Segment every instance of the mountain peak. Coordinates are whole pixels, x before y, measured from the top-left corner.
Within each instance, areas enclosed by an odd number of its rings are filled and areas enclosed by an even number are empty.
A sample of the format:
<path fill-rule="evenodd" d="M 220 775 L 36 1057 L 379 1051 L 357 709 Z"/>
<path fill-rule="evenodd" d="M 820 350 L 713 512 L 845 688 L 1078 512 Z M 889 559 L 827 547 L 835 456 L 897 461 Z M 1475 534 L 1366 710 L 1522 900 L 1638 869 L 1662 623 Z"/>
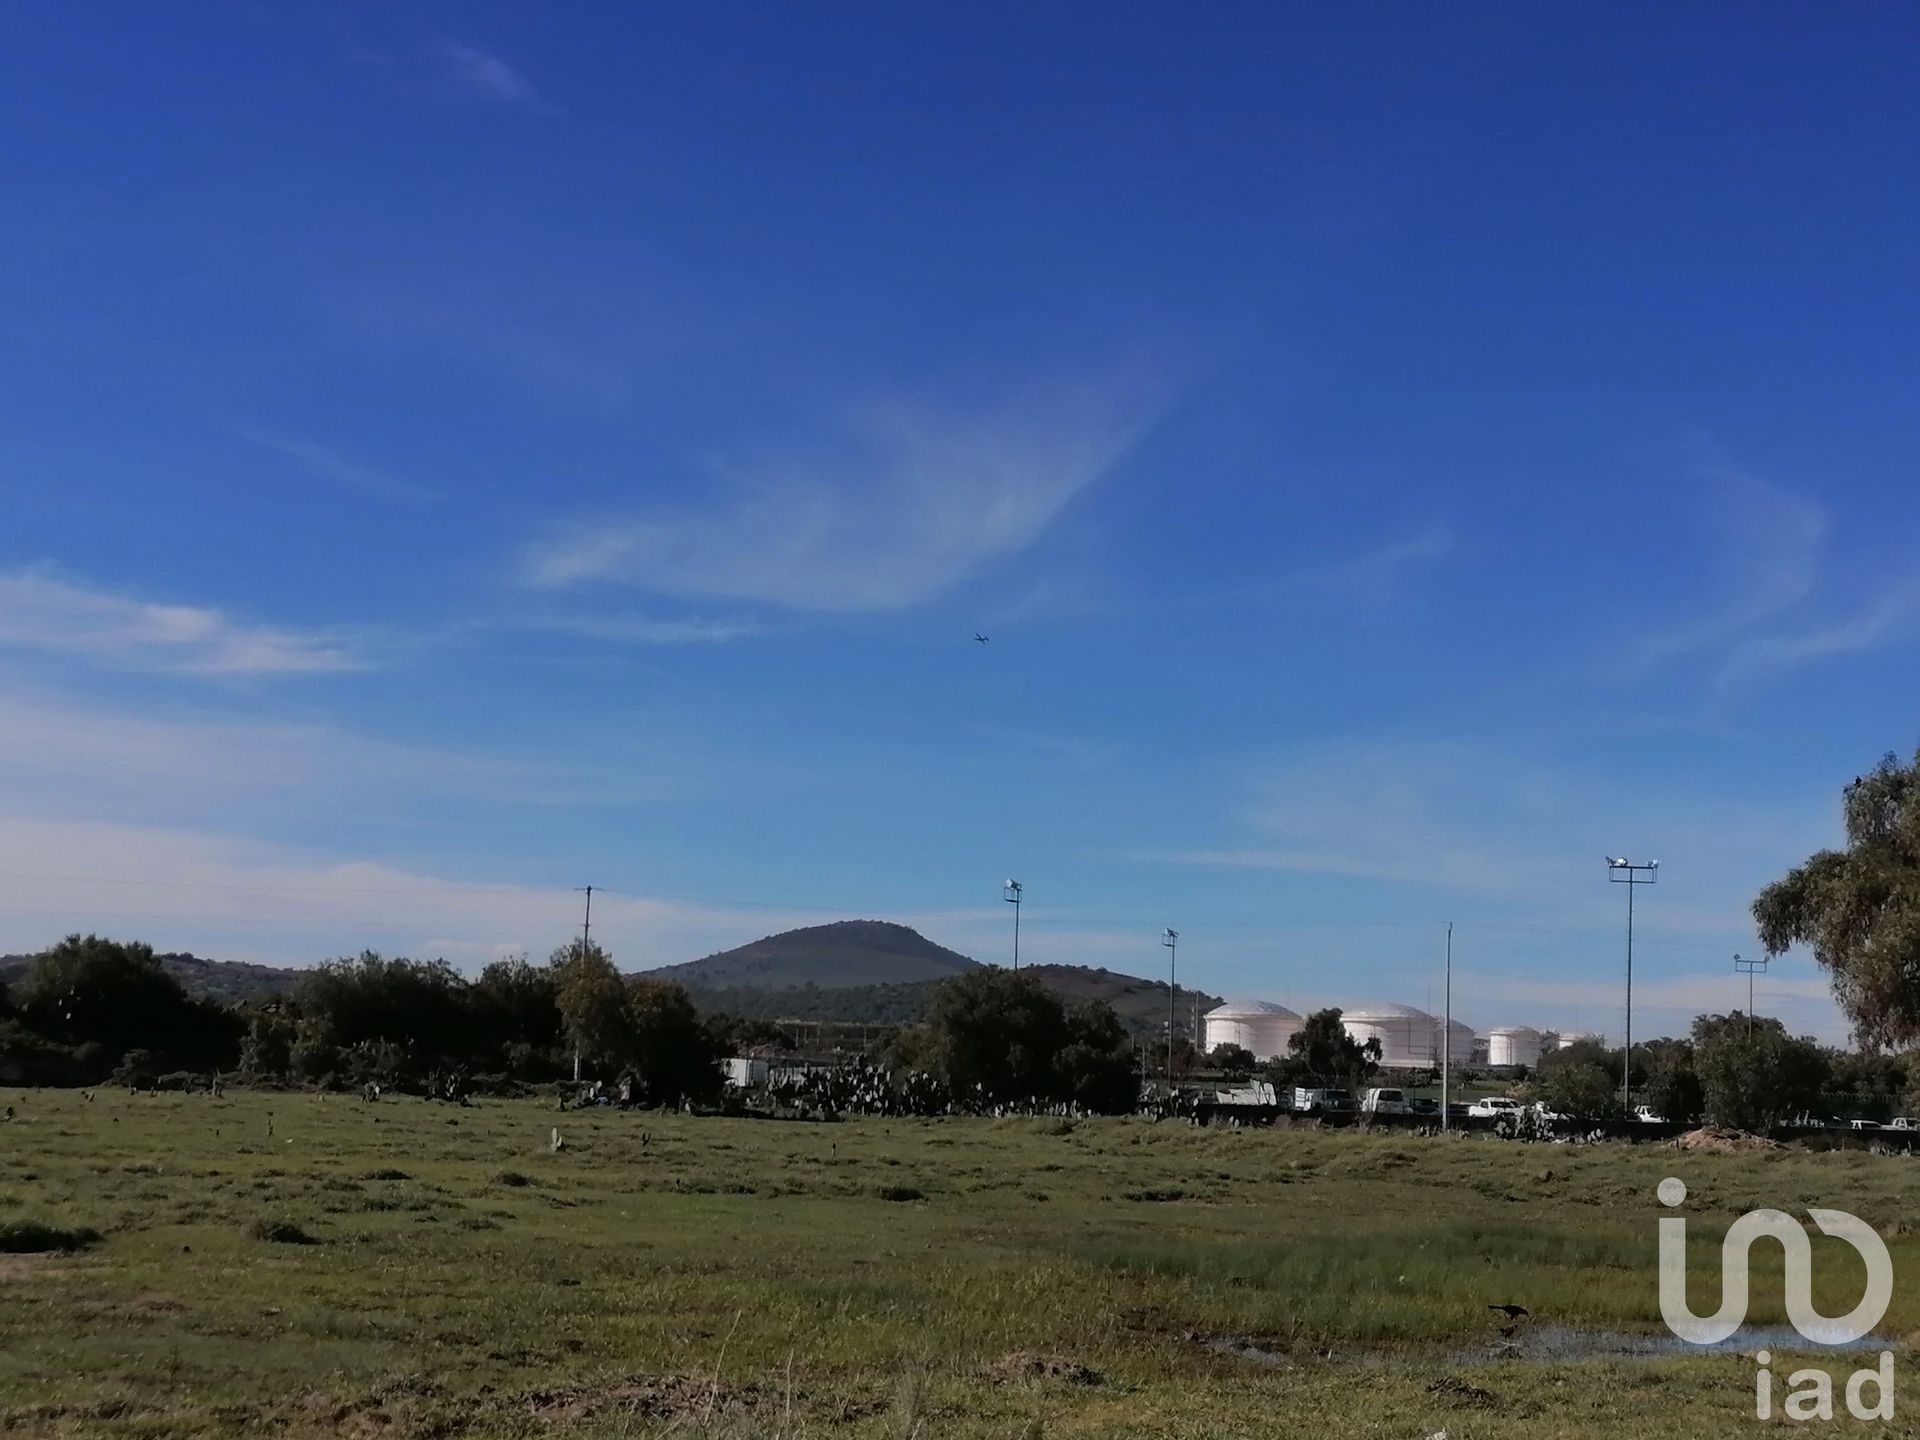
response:
<path fill-rule="evenodd" d="M 703 987 L 783 987 L 811 985 L 826 988 L 905 983 L 944 978 L 976 967 L 976 961 L 931 941 L 909 926 L 881 920 L 851 919 L 794 929 L 698 960 L 645 972 L 651 976 Z"/>

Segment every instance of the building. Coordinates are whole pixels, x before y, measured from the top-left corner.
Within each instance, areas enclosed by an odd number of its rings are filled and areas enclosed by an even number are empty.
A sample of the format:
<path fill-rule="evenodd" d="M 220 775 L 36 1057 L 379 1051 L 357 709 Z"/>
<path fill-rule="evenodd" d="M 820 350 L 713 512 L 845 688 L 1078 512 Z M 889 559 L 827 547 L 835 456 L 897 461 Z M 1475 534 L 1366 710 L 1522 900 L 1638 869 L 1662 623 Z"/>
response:
<path fill-rule="evenodd" d="M 1385 1002 L 1342 1008 L 1342 1022 L 1349 1036 L 1362 1045 L 1377 1039 L 1380 1046 L 1380 1064 L 1386 1068 L 1427 1068 L 1436 1064 L 1439 1021 L 1415 1007 Z"/>
<path fill-rule="evenodd" d="M 1226 1002 L 1206 1013 L 1203 1019 L 1203 1048 L 1210 1052 L 1222 1044 L 1240 1045 L 1262 1061 L 1285 1055 L 1289 1039 L 1304 1023 L 1301 1016 L 1287 1008 L 1267 1001 L 1250 999 Z"/>
<path fill-rule="evenodd" d="M 1538 1031 L 1526 1026 L 1501 1026 L 1490 1029 L 1488 1063 L 1494 1067 L 1533 1067 L 1538 1065 L 1542 1051 L 1542 1037 Z"/>

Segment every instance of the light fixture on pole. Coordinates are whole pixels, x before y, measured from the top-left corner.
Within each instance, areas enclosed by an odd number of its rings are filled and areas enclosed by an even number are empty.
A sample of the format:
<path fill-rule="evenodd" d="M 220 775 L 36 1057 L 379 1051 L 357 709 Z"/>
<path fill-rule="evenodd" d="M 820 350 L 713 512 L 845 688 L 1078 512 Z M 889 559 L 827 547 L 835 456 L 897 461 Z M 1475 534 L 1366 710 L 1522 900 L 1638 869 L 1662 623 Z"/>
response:
<path fill-rule="evenodd" d="M 1175 990 L 1178 932 L 1168 927 L 1163 934 L 1162 945 L 1169 949 L 1169 989 L 1166 1068 L 1167 1092 L 1170 1101 L 1174 1093 L 1173 1070 L 1174 1058 Z"/>
<path fill-rule="evenodd" d="M 1005 881 L 1003 889 L 1003 899 L 1015 907 L 1015 913 L 1013 943 L 1013 969 L 1017 972 L 1019 968 L 1019 950 L 1020 906 L 1022 902 L 1023 887 L 1020 881 L 1010 878 Z"/>
<path fill-rule="evenodd" d="M 1660 861 L 1640 862 L 1609 856 L 1607 860 L 1610 882 L 1628 885 L 1627 943 L 1626 956 L 1626 1007 L 1624 1020 L 1623 1073 L 1622 1100 L 1624 1109 L 1631 1115 L 1631 1018 L 1634 900 L 1635 890 L 1639 885 L 1657 883 Z"/>
<path fill-rule="evenodd" d="M 1451 1013 L 1451 963 L 1453 932 L 1453 923 L 1448 921 L 1446 933 L 1446 956 L 1441 1085 L 1442 1092 L 1441 1103 L 1442 1133 L 1446 1134 L 1450 1130 L 1449 1110 L 1452 1024 Z"/>
<path fill-rule="evenodd" d="M 1744 959 L 1740 954 L 1736 953 L 1733 958 L 1736 971 L 1745 974 L 1749 981 L 1749 1004 L 1747 1008 L 1747 1028 L 1749 1037 L 1751 1036 L 1754 1016 L 1754 974 L 1766 973 L 1770 957 L 1763 957 L 1757 960 Z"/>

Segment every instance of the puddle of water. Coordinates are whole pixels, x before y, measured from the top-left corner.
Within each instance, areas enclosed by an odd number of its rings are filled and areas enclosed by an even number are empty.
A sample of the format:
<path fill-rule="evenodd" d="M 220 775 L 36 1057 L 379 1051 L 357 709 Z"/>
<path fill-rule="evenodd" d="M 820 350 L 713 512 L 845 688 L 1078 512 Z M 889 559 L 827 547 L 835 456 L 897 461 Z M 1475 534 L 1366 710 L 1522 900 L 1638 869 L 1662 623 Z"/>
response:
<path fill-rule="evenodd" d="M 1249 1340 L 1216 1336 L 1212 1337 L 1196 1337 L 1207 1350 L 1268 1368 L 1292 1368 L 1295 1362 L 1287 1355 L 1261 1346 Z"/>
<path fill-rule="evenodd" d="M 1790 1326 L 1748 1327 L 1713 1345 L 1693 1345 L 1666 1331 L 1637 1333 L 1550 1326 L 1520 1326 L 1510 1338 L 1492 1340 L 1483 1347 L 1455 1352 L 1447 1358 L 1453 1363 L 1480 1363 L 1490 1359 L 1529 1362 L 1551 1362 L 1600 1358 L 1667 1358 L 1696 1354 L 1751 1354 L 1764 1348 L 1777 1354 L 1804 1354 L 1874 1352 L 1893 1347 L 1891 1338 L 1871 1334 L 1843 1345 L 1827 1346 L 1811 1343 Z"/>

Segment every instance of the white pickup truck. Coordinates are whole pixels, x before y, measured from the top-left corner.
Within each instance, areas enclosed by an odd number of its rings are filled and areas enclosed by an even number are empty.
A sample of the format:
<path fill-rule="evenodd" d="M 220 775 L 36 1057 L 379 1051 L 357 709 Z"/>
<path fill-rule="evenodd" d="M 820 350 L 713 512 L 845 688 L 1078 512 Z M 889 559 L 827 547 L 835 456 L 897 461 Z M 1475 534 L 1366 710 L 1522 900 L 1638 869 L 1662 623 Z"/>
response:
<path fill-rule="evenodd" d="M 1520 1101 L 1509 1097 L 1484 1097 L 1469 1104 L 1467 1112 L 1469 1116 L 1481 1118 L 1494 1118 L 1504 1115 L 1518 1115 L 1524 1108 Z"/>

